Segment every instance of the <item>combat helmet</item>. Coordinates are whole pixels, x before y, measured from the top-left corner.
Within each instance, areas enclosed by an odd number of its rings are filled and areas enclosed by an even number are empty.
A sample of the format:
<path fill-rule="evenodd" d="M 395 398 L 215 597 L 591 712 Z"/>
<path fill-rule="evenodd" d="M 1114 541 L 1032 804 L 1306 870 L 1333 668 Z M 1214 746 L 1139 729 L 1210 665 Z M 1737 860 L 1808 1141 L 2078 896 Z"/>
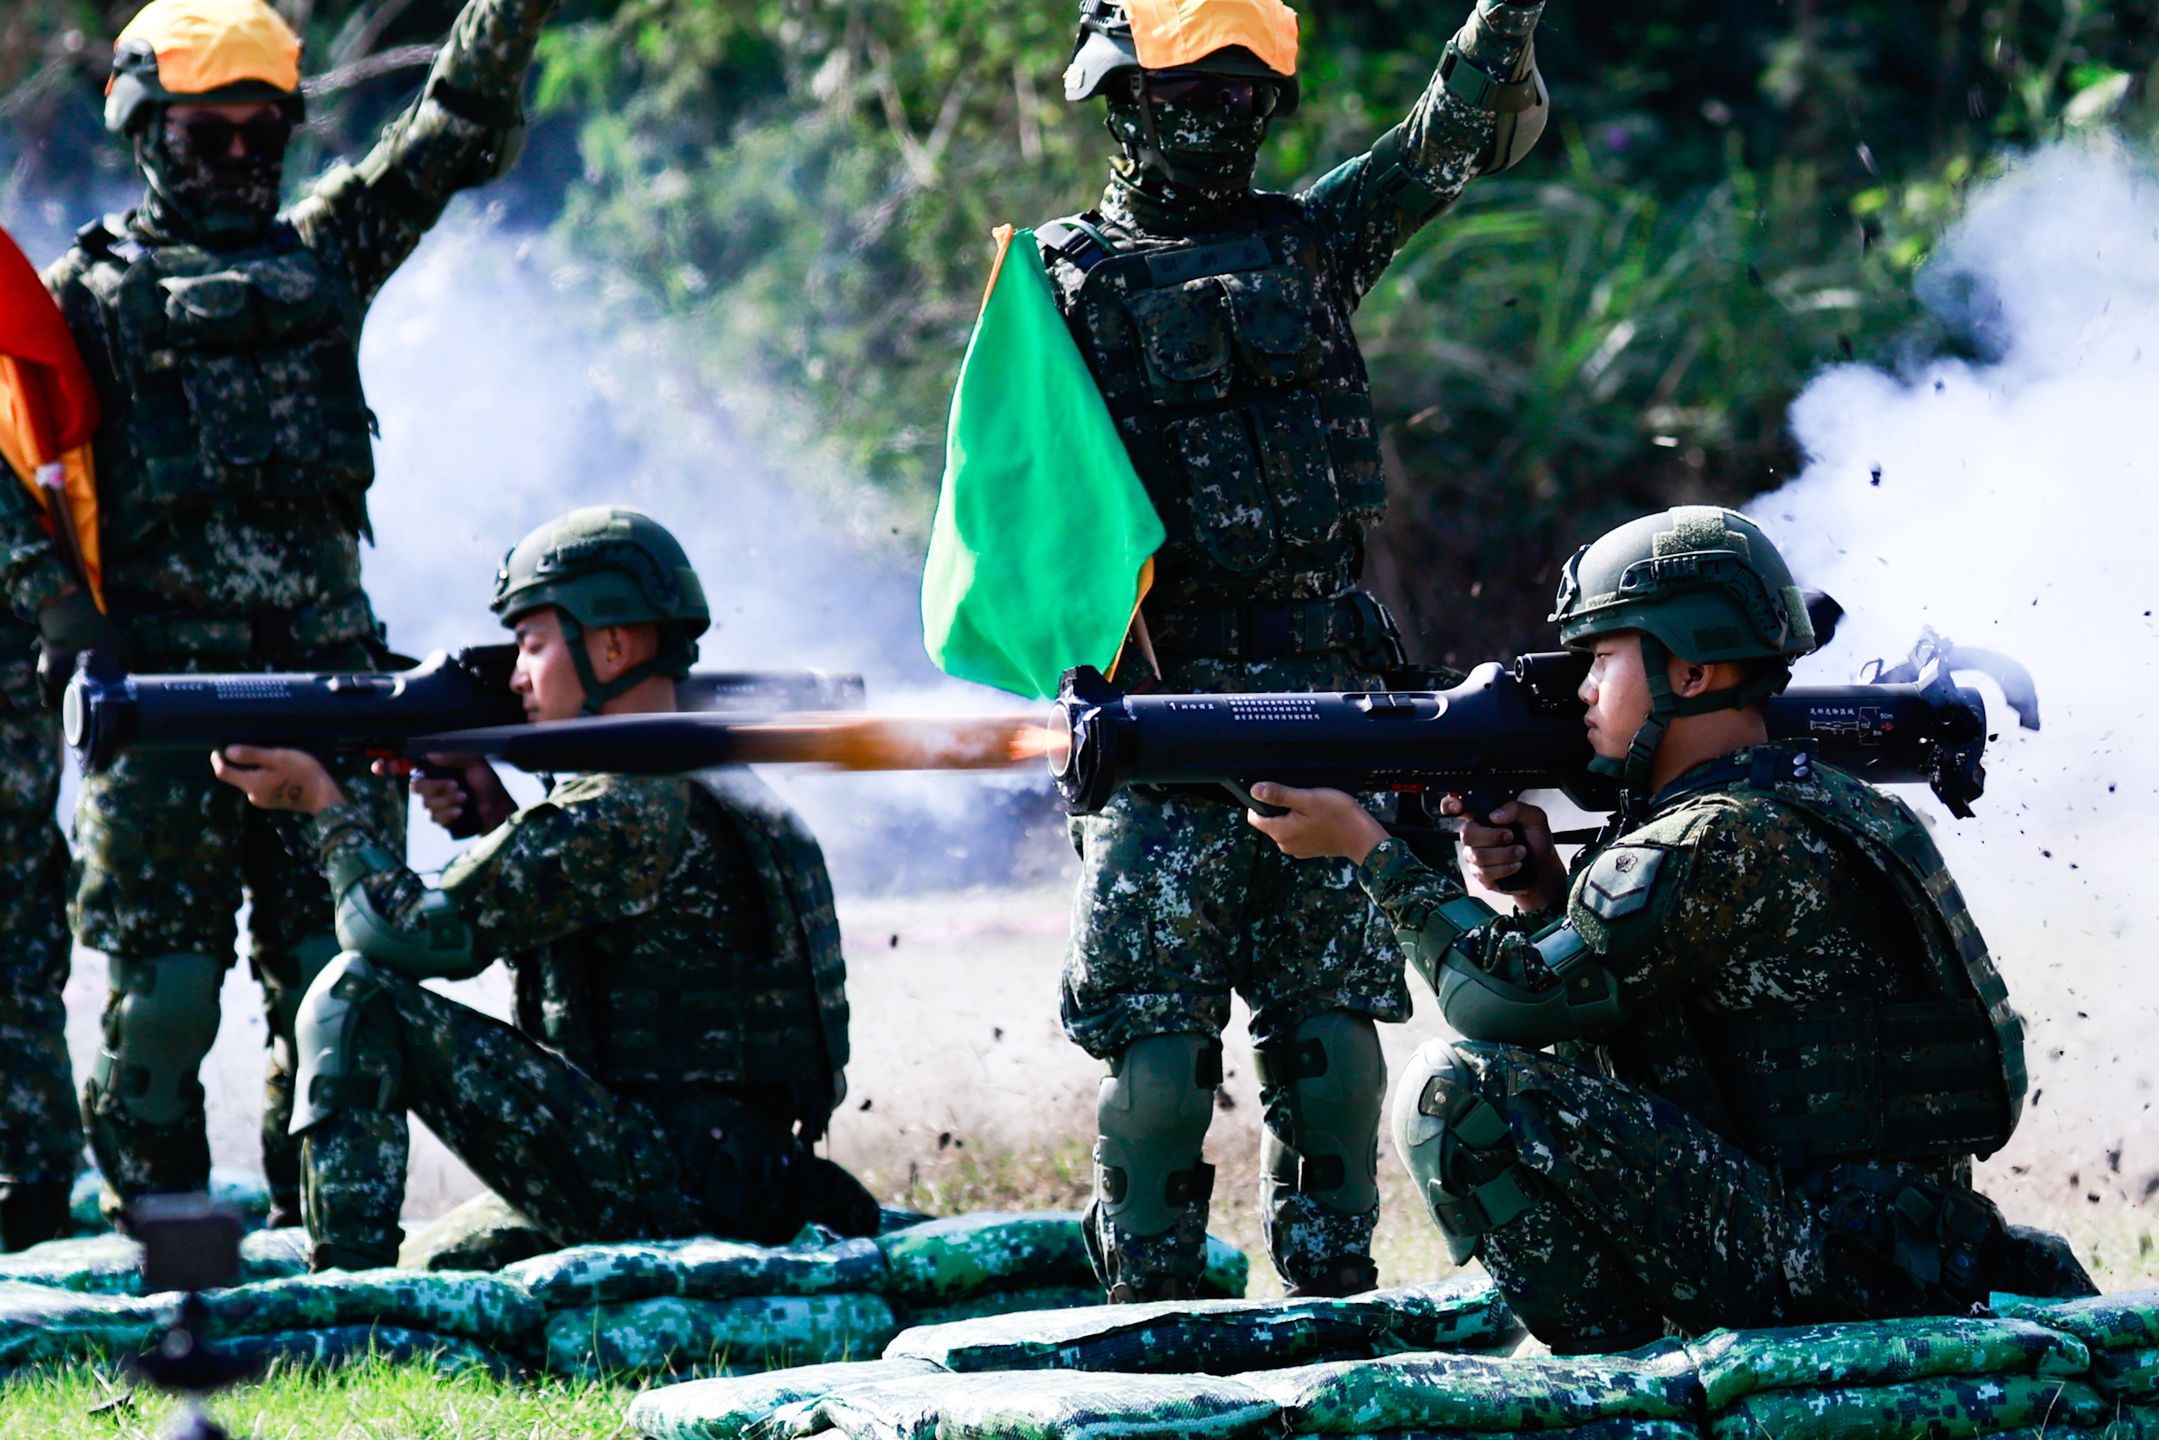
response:
<path fill-rule="evenodd" d="M 697 658 L 696 639 L 710 627 L 710 615 L 702 587 L 682 546 L 668 530 L 644 512 L 624 507 L 595 506 L 578 508 L 533 530 L 507 552 L 498 570 L 491 610 L 507 626 L 534 609 L 556 609 L 585 693 L 584 710 L 596 714 L 602 704 L 657 673 L 683 679 Z M 660 627 L 661 648 L 653 658 L 605 685 L 597 679 L 580 639 L 586 629 L 651 623 Z"/>
<path fill-rule="evenodd" d="M 1672 718 L 1756 705 L 1788 684 L 1790 662 L 1814 649 L 1817 640 L 1802 593 L 1774 544 L 1754 521 L 1731 510 L 1710 506 L 1683 506 L 1628 522 L 1576 551 L 1563 570 L 1552 616 L 1565 646 L 1586 650 L 1600 637 L 1627 630 L 1639 633 L 1652 708 L 1623 761 L 1598 758 L 1592 768 L 1617 776 L 1636 795 L 1646 788 L 1651 760 Z M 1689 698 L 1672 695 L 1665 669 L 1672 656 L 1696 663 L 1767 661 L 1742 685 Z"/>
<path fill-rule="evenodd" d="M 1063 75 L 1065 98 L 1076 103 L 1097 95 L 1115 77 L 1140 70 L 1181 69 L 1274 82 L 1281 94 L 1274 115 L 1291 114 L 1298 106 L 1297 17 L 1281 0 L 1205 0 L 1197 5 L 1166 0 L 1082 0 L 1074 54 Z"/>
<path fill-rule="evenodd" d="M 137 129 L 154 108 L 177 102 L 214 103 L 265 101 L 277 103 L 295 125 L 304 117 L 299 68 L 302 41 L 266 0 L 150 0 L 116 38 L 112 73 L 106 89 L 105 122 L 110 131 L 123 135 Z"/>

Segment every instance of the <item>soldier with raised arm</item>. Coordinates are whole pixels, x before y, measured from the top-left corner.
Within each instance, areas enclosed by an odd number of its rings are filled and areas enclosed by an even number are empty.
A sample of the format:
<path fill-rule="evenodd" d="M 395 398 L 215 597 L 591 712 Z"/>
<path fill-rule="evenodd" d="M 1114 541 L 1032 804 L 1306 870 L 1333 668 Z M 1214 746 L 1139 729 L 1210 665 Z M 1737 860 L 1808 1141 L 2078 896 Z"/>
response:
<path fill-rule="evenodd" d="M 280 208 L 285 145 L 302 115 L 299 38 L 263 0 L 152 0 L 118 36 L 106 112 L 108 126 L 132 151 L 147 188 L 136 209 L 89 224 L 45 278 L 95 379 L 104 419 L 94 441 L 107 613 L 77 585 L 22 494 L 0 502 L 0 584 L 17 615 L 40 627 L 46 671 L 64 673 L 80 651 L 111 650 L 139 669 L 169 671 L 371 668 L 382 658 L 380 631 L 360 582 L 375 421 L 361 388 L 357 346 L 370 303 L 457 191 L 501 175 L 519 148 L 522 83 L 551 0 L 469 0 L 417 97 L 359 163 L 334 167 Z M 292 1010 L 310 977 L 336 952 L 329 899 L 318 873 L 293 857 L 277 830 L 211 777 L 204 757 L 142 754 L 86 781 L 77 816 L 81 869 L 72 904 L 79 939 L 109 956 L 112 980 L 101 1050 L 83 1098 L 90 1142 L 114 1200 L 203 1186 L 209 1165 L 198 1069 L 217 1032 L 219 985 L 233 957 L 235 910 L 248 897 L 252 964 L 265 989 L 272 1050 L 262 1139 L 279 1219 L 293 1216 L 298 1174 L 289 1138 Z M 355 772 L 343 778 L 388 844 L 401 840 L 402 807 L 395 788 Z"/>
<path fill-rule="evenodd" d="M 1349 318 L 1399 250 L 1473 179 L 1519 161 L 1540 134 L 1547 104 L 1530 45 L 1543 1 L 1480 0 L 1406 117 L 1361 153 L 1294 194 L 1253 190 L 1254 165 L 1272 119 L 1297 107 L 1297 17 L 1279 0 L 1085 0 L 1066 98 L 1101 98 L 1117 153 L 1095 209 L 1035 228 L 1057 300 L 1168 534 L 1119 681 L 1189 691 L 1372 689 L 1401 653 L 1392 619 L 1359 585 L 1366 533 L 1384 511 L 1386 488 L 1369 382 Z M 1385 1075 L 1374 1025 L 1409 1013 L 1399 954 L 1346 867 L 1290 866 L 1222 806 L 1126 794 L 1077 828 L 1084 866 L 1062 996 L 1067 1034 L 1110 1067 L 1100 1093 L 1095 1195 L 1087 1227 L 1099 1275 L 1113 1301 L 1188 1296 L 1198 1280 L 1213 1171 L 1202 1158 L 1233 988 L 1249 1000 L 1266 1116 L 1263 1198 L 1269 1253 L 1294 1294 L 1344 1294 L 1372 1287 L 1377 1129 Z"/>

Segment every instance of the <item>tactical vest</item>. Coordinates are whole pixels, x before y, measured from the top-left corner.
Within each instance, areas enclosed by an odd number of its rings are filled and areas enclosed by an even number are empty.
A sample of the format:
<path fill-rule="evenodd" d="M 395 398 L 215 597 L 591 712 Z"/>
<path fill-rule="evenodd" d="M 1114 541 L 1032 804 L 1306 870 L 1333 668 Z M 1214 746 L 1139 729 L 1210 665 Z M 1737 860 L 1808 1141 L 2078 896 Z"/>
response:
<path fill-rule="evenodd" d="M 1349 323 L 1350 308 L 1329 275 L 1321 238 L 1293 199 L 1261 195 L 1255 219 L 1235 232 L 1188 240 L 1137 240 L 1107 231 L 1093 214 L 1043 225 L 1036 232 L 1068 322 L 1168 534 L 1156 568 L 1156 595 L 1165 603 L 1325 598 L 1354 584 L 1362 568 L 1364 534 L 1383 514 L 1386 492 L 1367 373 Z"/>
<path fill-rule="evenodd" d="M 669 927 L 659 946 L 633 922 L 601 928 L 554 944 L 518 968 L 518 1023 L 611 1087 L 705 1084 L 787 1088 L 813 1097 L 809 1117 L 820 1121 L 840 1097 L 849 1050 L 844 964 L 830 883 L 821 850 L 802 822 L 760 782 L 745 774 L 697 777 L 686 826 L 729 826 L 746 851 L 763 903 L 766 933 L 755 946 L 697 945 L 694 925 Z M 661 852 L 680 857 L 680 837 Z"/>
<path fill-rule="evenodd" d="M 1905 912 L 1931 996 L 1903 1001 L 1851 1000 L 1802 1005 L 1763 1003 L 1738 1014 L 1718 1014 L 1691 1028 L 1721 1092 L 1708 1108 L 1719 1111 L 1743 1149 L 1787 1167 L 1852 1159 L 1934 1159 L 1989 1155 L 2006 1143 L 2019 1117 L 2027 1085 L 2022 1024 L 1963 897 L 1926 828 L 1903 803 L 1842 772 L 1810 761 L 1799 765 L 1732 762 L 1730 771 L 1701 780 L 1704 787 L 1752 789 L 1807 817 L 1845 852 L 1882 877 Z"/>
<path fill-rule="evenodd" d="M 357 358 L 364 306 L 348 284 L 280 220 L 258 246 L 217 253 L 189 243 L 146 245 L 114 220 L 84 227 L 77 244 L 93 261 L 80 276 L 107 328 L 103 343 L 115 369 L 97 444 L 103 523 L 110 541 L 123 546 L 140 541 L 185 509 L 255 504 L 333 513 L 353 534 L 368 534 L 365 494 L 373 477 L 372 418 L 362 391 Z"/>

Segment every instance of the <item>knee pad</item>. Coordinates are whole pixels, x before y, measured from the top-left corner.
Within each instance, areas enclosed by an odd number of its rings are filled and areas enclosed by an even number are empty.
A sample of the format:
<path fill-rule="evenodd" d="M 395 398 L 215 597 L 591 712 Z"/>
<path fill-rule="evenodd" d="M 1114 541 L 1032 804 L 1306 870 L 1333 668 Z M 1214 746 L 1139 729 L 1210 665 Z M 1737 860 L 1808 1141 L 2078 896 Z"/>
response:
<path fill-rule="evenodd" d="M 1387 1069 L 1372 1019 L 1339 1011 L 1310 1017 L 1296 1028 L 1288 1043 L 1254 1051 L 1258 1072 L 1267 1093 L 1270 1134 L 1295 1155 L 1294 1188 L 1331 1211 L 1361 1215 L 1377 1206 L 1377 1142 Z M 1284 1164 L 1282 1180 L 1291 1180 Z"/>
<path fill-rule="evenodd" d="M 1213 1171 L 1200 1156 L 1222 1074 L 1222 1049 L 1218 1039 L 1196 1034 L 1149 1037 L 1133 1043 L 1116 1057 L 1098 1095 L 1098 1142 L 1095 1149 L 1097 1201 L 1103 1216 L 1121 1232 L 1141 1237 L 1167 1231 L 1177 1222 L 1179 1209 L 1210 1197 Z"/>
<path fill-rule="evenodd" d="M 290 1034 L 303 996 L 318 976 L 342 950 L 335 935 L 326 933 L 306 937 L 292 945 L 263 955 L 258 961 L 255 971 L 264 984 L 275 1030 Z"/>
<path fill-rule="evenodd" d="M 299 1134 L 339 1109 L 390 1109 L 395 1078 L 385 1071 L 370 1072 L 356 1053 L 355 1039 L 365 1011 L 383 992 L 382 980 L 364 956 L 346 951 L 328 963 L 308 988 L 299 1005 L 294 1024 L 297 1065 L 291 1133 Z"/>
<path fill-rule="evenodd" d="M 1451 1043 L 1433 1040 L 1418 1050 L 1395 1097 L 1392 1128 L 1393 1139 L 1457 1265 L 1475 1256 L 1483 1235 L 1504 1226 L 1539 1203 L 1544 1195 L 1538 1177 L 1521 1162 L 1506 1115 L 1476 1092 L 1474 1074 Z"/>
<path fill-rule="evenodd" d="M 199 953 L 180 952 L 141 958 L 109 957 L 113 987 L 120 997 L 107 1022 L 106 1044 L 93 1068 L 87 1092 L 93 1110 L 120 1109 L 131 1120 L 152 1125 L 171 1125 L 201 1110 L 202 1096 L 198 1071 L 214 1042 L 219 1024 L 219 996 L 225 965 L 220 959 Z"/>

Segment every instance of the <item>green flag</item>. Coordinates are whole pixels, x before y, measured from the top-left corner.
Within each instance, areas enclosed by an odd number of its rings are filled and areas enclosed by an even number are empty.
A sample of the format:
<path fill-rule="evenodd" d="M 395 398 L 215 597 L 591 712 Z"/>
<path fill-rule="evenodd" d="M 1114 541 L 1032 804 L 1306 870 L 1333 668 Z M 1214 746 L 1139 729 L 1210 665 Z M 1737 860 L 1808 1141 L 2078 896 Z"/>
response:
<path fill-rule="evenodd" d="M 956 387 L 948 424 L 945 473 L 924 570 L 922 608 L 925 648 L 948 674 L 1031 697 L 1052 695 L 1064 669 L 1085 663 L 1109 672 L 1117 658 L 1165 534 L 1093 379 L 1060 314 L 1031 231 L 999 227 L 1001 247 Z"/>

